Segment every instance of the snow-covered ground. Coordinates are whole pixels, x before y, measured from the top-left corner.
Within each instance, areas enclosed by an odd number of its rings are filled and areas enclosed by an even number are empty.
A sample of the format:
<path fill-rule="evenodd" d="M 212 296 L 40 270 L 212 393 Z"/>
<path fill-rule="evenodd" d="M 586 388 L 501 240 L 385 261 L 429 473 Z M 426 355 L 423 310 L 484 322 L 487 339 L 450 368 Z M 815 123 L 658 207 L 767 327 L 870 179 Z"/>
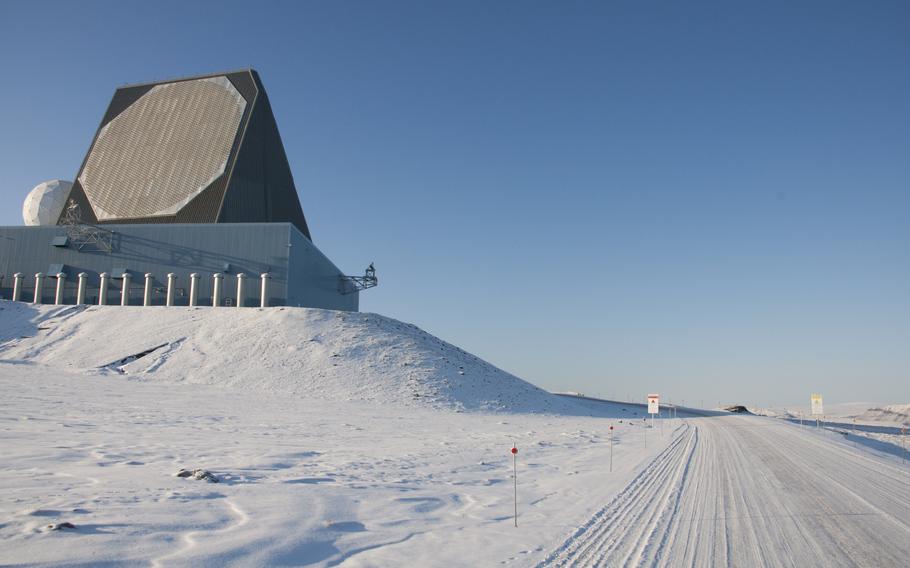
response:
<path fill-rule="evenodd" d="M 381 316 L 294 308 L 236 309 L 53 307 L 0 303 L 0 565 L 311 566 L 684 566 L 903 566 L 910 550 L 910 468 L 897 454 L 874 450 L 838 432 L 760 416 L 696 416 L 690 412 L 646 429 L 640 407 L 547 393 L 407 324 Z M 518 446 L 519 526 L 514 528 L 511 448 Z M 175 476 L 182 468 L 209 470 L 220 483 Z"/>
<path fill-rule="evenodd" d="M 670 428 L 650 430 L 647 451 L 640 423 L 575 416 L 519 414 L 463 413 L 353 401 L 319 401 L 203 385 L 142 381 L 122 376 L 71 374 L 36 365 L 0 362 L 0 448 L 0 563 L 97 564 L 114 561 L 167 565 L 337 565 L 480 566 L 512 561 L 525 565 L 536 560 L 633 476 L 637 467 L 671 438 Z M 519 529 L 512 527 L 511 443 L 519 447 Z M 205 468 L 223 480 L 217 484 L 175 477 L 180 468 Z M 607 473 L 609 423 L 615 424 L 615 473 Z M 48 524 L 71 521 L 77 528 L 71 531 L 45 531 Z"/>
<path fill-rule="evenodd" d="M 895 456 L 871 454 L 831 431 L 759 416 L 736 415 L 687 419 L 677 437 L 634 480 L 551 553 L 539 566 L 861 566 L 873 568 L 906 566 L 910 547 L 910 467 Z"/>
<path fill-rule="evenodd" d="M 863 402 L 853 402 L 825 405 L 825 415 L 819 418 L 819 426 L 842 435 L 856 445 L 861 445 L 871 452 L 894 455 L 904 458 L 910 457 L 910 404 L 886 404 Z M 815 417 L 810 416 L 807 408 L 790 407 L 777 409 L 760 409 L 757 414 L 809 425 L 816 423 Z"/>
<path fill-rule="evenodd" d="M 5 303 L 0 303 L 0 434 L 0 564 L 36 563 L 97 565 L 116 561 L 148 565 L 394 565 L 439 566 L 537 563 L 585 518 L 620 489 L 672 439 L 673 425 L 645 430 L 638 407 L 604 404 L 551 395 L 407 324 L 375 315 L 300 309 L 77 308 Z M 511 443 L 519 447 L 519 529 L 513 526 Z M 217 484 L 174 476 L 182 468 L 206 468 L 222 480 Z M 614 473 L 609 473 L 610 425 L 614 425 Z M 51 531 L 49 525 L 70 521 L 76 529 Z M 129 357 L 159 347 L 139 359 Z"/>

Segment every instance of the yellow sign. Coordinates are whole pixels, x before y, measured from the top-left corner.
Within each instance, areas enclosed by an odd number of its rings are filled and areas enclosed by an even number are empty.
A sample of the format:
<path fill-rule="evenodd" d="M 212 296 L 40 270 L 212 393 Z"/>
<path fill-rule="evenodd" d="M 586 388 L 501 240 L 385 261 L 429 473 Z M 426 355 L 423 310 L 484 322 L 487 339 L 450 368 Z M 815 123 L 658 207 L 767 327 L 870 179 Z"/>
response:
<path fill-rule="evenodd" d="M 818 394 L 812 394 L 810 399 L 811 405 L 811 413 L 813 416 L 818 415 L 823 415 L 823 402 L 822 395 Z"/>

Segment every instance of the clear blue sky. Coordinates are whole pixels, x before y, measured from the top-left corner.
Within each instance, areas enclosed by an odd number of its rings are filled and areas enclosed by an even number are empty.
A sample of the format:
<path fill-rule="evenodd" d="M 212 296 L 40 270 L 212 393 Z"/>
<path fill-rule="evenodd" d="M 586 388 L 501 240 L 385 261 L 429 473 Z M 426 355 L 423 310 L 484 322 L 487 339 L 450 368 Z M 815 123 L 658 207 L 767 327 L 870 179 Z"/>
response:
<path fill-rule="evenodd" d="M 409 321 L 543 387 L 625 397 L 654 392 L 686 402 L 808 403 L 809 392 L 820 391 L 831 401 L 910 402 L 910 3 L 904 2 L 559 2 L 0 2 L 0 40 L 4 77 L 0 100 L 0 224 L 21 224 L 20 202 L 32 185 L 49 178 L 73 179 L 115 87 L 127 83 L 254 66 L 260 73 L 271 98 L 314 240 L 342 269 L 355 274 L 375 260 L 382 285 L 362 295 L 362 308 Z"/>

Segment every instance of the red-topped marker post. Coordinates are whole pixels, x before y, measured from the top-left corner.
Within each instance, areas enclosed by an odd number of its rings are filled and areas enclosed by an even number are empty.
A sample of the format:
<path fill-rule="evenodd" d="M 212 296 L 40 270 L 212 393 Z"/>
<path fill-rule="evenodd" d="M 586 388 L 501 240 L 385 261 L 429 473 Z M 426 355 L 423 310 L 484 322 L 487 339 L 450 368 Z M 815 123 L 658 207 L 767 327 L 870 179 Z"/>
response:
<path fill-rule="evenodd" d="M 513 445 L 510 451 L 512 455 L 513 459 L 513 474 L 514 496 L 514 526 L 517 527 L 517 459 L 517 455 L 518 451 L 514 444 Z"/>
<path fill-rule="evenodd" d="M 612 472 L 613 458 L 613 434 L 614 426 L 610 424 L 609 428 L 610 440 L 610 467 L 609 471 Z"/>

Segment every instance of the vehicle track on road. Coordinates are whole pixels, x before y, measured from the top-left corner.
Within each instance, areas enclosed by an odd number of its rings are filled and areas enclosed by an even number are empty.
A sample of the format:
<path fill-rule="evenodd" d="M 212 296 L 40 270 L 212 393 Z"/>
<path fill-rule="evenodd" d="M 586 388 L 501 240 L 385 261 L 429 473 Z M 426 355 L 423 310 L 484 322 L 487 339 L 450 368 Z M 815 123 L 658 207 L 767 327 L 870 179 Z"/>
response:
<path fill-rule="evenodd" d="M 684 424 L 667 447 L 606 506 L 599 510 L 593 517 L 538 566 L 588 566 L 615 557 L 626 563 L 641 556 L 646 544 L 656 528 L 659 519 L 684 469 L 684 465 L 691 456 L 697 439 L 695 430 Z"/>
<path fill-rule="evenodd" d="M 610 503 L 598 511 L 537 566 L 581 567 L 600 566 L 865 566 L 877 568 L 905 566 L 910 552 L 910 467 L 846 446 L 826 433 L 772 419 L 756 417 L 728 416 L 688 419 L 665 448 Z"/>

